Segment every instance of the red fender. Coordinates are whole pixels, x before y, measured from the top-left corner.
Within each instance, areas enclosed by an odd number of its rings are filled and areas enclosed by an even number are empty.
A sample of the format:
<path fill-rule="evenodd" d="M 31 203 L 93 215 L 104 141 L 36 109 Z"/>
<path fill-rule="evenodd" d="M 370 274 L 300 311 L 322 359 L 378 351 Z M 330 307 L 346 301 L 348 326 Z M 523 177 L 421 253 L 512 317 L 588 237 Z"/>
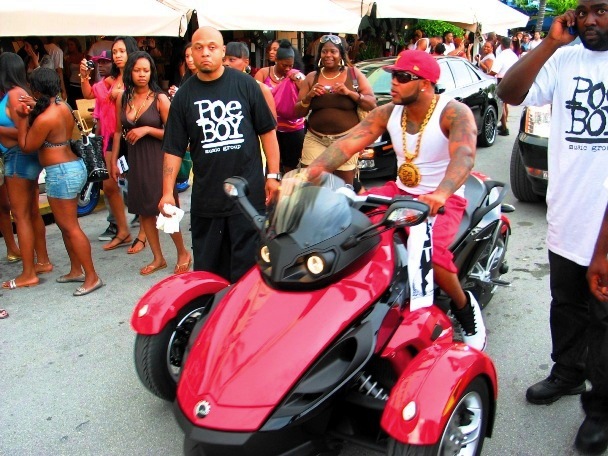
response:
<path fill-rule="evenodd" d="M 169 276 L 156 284 L 148 290 L 135 306 L 131 320 L 131 326 L 138 334 L 147 335 L 152 335 L 160 333 L 167 323 L 176 316 L 183 307 L 196 298 L 205 295 L 213 295 L 231 284 L 221 277 L 205 271 L 195 271 L 178 275 Z"/>
<path fill-rule="evenodd" d="M 497 393 L 497 381 L 495 368 L 491 360 L 486 354 L 461 343 L 444 343 L 433 345 L 420 352 L 407 367 L 391 392 L 381 420 L 382 427 L 390 436 L 399 441 L 415 445 L 432 445 L 438 442 L 450 416 L 459 399 L 473 379 L 481 375 L 487 380 L 490 393 L 494 400 L 491 401 L 487 434 L 490 435 L 493 426 Z M 403 417 L 403 408 L 412 402 L 416 405 L 414 417 L 407 422 Z"/>

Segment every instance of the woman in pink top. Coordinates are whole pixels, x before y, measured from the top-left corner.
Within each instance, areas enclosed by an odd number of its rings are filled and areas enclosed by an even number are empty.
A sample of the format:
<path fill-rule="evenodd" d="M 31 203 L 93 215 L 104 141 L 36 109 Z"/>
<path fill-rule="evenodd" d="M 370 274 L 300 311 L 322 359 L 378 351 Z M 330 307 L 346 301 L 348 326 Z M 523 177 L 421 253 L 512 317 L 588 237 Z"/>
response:
<path fill-rule="evenodd" d="M 89 99 L 96 98 L 94 117 L 98 120 L 97 133 L 103 137 L 103 144 L 107 168 L 111 170 L 111 160 L 116 160 L 112 153 L 112 141 L 116 123 L 116 100 L 121 97 L 124 90 L 123 73 L 129 54 L 138 51 L 136 40 L 131 37 L 117 37 L 114 41 L 111 51 L 111 61 L 107 61 L 110 57 L 105 50 L 98 56 L 93 59 L 97 61 L 100 73 L 107 70 L 108 66 L 111 65 L 108 76 L 91 86 L 90 81 L 91 69 L 87 67 L 86 60 L 82 61 L 80 66 L 81 84 L 84 97 Z M 128 253 L 137 253 L 145 247 L 146 238 L 142 227 L 135 241 L 131 237 L 125 214 L 125 206 L 117 182 L 113 179 L 105 179 L 103 183 L 103 190 L 108 200 L 111 211 L 116 221 L 116 234 L 110 242 L 103 246 L 104 250 L 111 250 L 131 244 Z"/>

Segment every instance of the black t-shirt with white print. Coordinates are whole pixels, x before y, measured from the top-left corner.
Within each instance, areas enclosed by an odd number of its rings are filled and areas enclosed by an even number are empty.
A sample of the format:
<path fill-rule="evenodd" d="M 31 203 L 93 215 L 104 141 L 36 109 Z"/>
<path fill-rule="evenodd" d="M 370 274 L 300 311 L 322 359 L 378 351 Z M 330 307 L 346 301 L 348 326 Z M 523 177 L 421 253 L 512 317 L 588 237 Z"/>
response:
<path fill-rule="evenodd" d="M 179 89 L 172 100 L 162 146 L 164 152 L 177 156 L 183 157 L 189 144 L 193 165 L 194 177 L 191 208 L 192 214 L 203 217 L 229 216 L 239 213 L 239 209 L 224 193 L 223 182 L 227 177 L 238 176 L 244 177 L 249 183 L 249 199 L 258 210 L 263 209 L 265 200 L 265 182 L 258 135 L 269 132 L 276 127 L 276 123 L 257 83 L 251 76 L 226 67 L 223 75 L 214 81 L 204 82 L 195 76 L 190 78 Z"/>

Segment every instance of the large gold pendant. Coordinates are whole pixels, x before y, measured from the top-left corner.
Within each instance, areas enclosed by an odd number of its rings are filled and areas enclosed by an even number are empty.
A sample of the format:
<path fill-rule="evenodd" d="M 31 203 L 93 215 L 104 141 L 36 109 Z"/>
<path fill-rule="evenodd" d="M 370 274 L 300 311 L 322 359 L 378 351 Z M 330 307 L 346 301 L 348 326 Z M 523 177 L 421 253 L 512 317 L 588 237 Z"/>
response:
<path fill-rule="evenodd" d="M 405 186 L 410 187 L 415 187 L 419 184 L 421 180 L 421 176 L 420 172 L 418 168 L 415 164 L 406 162 L 399 167 L 398 172 L 398 176 L 400 180 Z"/>

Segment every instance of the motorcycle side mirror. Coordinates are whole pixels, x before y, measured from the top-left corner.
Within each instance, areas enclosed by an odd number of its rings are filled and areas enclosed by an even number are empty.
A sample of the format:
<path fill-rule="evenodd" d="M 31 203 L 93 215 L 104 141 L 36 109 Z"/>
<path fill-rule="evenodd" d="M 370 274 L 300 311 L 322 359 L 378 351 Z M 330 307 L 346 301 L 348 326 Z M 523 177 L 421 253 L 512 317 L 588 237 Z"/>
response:
<path fill-rule="evenodd" d="M 237 176 L 226 179 L 224 182 L 224 186 L 223 187 L 225 192 L 229 198 L 234 199 L 245 197 L 249 194 L 248 186 L 248 182 L 244 178 Z"/>
<path fill-rule="evenodd" d="M 402 201 L 397 201 L 391 204 L 385 214 L 380 224 L 381 225 L 392 227 L 404 227 L 417 225 L 427 218 L 429 213 L 429 206 L 422 202 L 410 200 L 406 200 Z"/>
<path fill-rule="evenodd" d="M 445 92 L 446 91 L 446 87 L 442 84 L 441 83 L 437 83 L 435 86 L 435 93 L 437 94 L 441 94 Z"/>

